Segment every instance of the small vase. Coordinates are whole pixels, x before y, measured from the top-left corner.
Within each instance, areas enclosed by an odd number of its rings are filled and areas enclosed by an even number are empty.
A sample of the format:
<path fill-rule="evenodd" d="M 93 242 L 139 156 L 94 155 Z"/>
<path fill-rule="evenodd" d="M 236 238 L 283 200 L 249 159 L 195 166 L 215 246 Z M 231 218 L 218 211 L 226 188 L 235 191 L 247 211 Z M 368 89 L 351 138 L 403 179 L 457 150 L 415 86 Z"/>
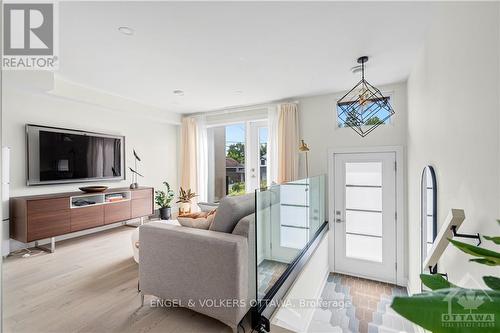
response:
<path fill-rule="evenodd" d="M 191 211 L 191 203 L 187 203 L 181 202 L 183 203 L 179 203 L 179 215 L 189 214 Z"/>
<path fill-rule="evenodd" d="M 171 208 L 169 207 L 159 208 L 160 215 L 160 219 L 163 220 L 169 220 L 171 217 Z"/>

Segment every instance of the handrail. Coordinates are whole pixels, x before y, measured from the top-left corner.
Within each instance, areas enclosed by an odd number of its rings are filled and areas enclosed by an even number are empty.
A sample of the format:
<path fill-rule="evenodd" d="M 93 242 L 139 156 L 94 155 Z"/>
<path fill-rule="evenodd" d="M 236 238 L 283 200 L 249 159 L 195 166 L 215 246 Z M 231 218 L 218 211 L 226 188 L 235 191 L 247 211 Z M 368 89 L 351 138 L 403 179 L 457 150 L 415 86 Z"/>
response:
<path fill-rule="evenodd" d="M 448 239 L 453 238 L 454 234 L 452 229 L 457 230 L 461 225 L 465 219 L 465 213 L 463 209 L 451 209 L 445 220 L 445 222 L 442 226 L 439 232 L 434 241 L 430 251 L 423 265 L 424 270 L 428 269 L 432 272 L 447 247 L 449 243 Z"/>

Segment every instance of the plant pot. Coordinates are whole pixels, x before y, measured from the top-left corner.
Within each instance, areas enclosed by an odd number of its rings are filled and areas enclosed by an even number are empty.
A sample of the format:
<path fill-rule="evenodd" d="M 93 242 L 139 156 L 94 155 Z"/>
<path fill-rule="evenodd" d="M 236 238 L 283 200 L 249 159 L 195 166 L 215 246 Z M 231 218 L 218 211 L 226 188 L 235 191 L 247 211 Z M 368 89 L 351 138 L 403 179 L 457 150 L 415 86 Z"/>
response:
<path fill-rule="evenodd" d="M 160 216 L 160 218 L 163 220 L 169 220 L 171 217 L 171 208 L 169 207 L 159 208 Z"/>
<path fill-rule="evenodd" d="M 191 212 L 191 203 L 187 203 L 181 202 L 183 203 L 179 203 L 179 215 L 188 214 Z"/>

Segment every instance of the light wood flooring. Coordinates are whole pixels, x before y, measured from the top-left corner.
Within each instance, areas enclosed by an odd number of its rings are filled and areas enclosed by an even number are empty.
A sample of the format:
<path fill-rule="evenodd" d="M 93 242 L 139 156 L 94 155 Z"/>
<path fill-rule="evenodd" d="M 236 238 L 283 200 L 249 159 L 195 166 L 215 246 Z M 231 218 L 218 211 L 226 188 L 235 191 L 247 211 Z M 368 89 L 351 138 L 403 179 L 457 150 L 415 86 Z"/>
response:
<path fill-rule="evenodd" d="M 3 270 L 4 306 L 4 332 L 31 333 L 59 332 L 63 333 L 78 332 L 161 332 L 165 333 L 210 332 L 231 332 L 231 329 L 218 321 L 186 309 L 178 308 L 153 308 L 149 306 L 150 298 L 146 297 L 145 304 L 142 308 L 137 290 L 138 266 L 133 260 L 130 236 L 134 228 L 120 227 L 98 233 L 56 243 L 56 251 L 52 254 L 43 253 L 27 258 L 16 256 L 8 257 L 4 262 Z"/>

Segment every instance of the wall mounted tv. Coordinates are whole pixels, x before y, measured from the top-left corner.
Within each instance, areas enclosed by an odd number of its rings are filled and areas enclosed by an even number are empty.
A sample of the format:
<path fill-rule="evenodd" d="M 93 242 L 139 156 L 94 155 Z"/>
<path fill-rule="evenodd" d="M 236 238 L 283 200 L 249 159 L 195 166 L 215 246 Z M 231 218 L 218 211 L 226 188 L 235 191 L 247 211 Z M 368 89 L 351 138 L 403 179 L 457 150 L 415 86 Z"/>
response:
<path fill-rule="evenodd" d="M 34 125 L 26 125 L 27 141 L 28 177 L 27 185 L 36 185 L 114 180 L 125 180 L 125 167 L 124 162 L 125 150 L 125 138 L 121 136 L 87 132 L 78 130 L 57 128 Z"/>

